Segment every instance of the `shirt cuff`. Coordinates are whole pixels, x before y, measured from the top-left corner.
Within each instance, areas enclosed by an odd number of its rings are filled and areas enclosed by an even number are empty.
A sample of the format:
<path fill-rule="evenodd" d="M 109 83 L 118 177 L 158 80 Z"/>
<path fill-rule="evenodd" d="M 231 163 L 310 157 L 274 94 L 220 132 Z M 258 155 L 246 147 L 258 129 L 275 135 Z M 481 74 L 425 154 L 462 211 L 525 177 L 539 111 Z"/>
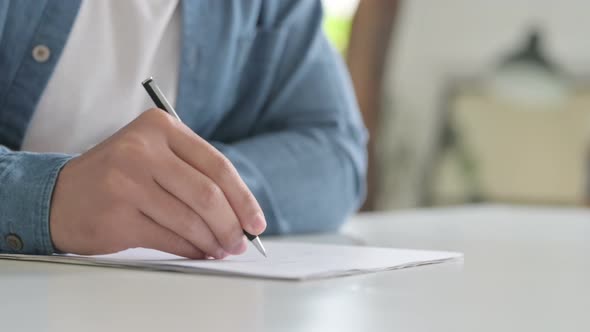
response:
<path fill-rule="evenodd" d="M 49 222 L 52 194 L 59 173 L 63 167 L 73 156 L 58 154 L 44 154 L 24 152 L 8 152 L 0 155 L 0 252 L 7 253 L 36 254 L 48 255 L 55 252 L 52 242 L 50 233 Z"/>

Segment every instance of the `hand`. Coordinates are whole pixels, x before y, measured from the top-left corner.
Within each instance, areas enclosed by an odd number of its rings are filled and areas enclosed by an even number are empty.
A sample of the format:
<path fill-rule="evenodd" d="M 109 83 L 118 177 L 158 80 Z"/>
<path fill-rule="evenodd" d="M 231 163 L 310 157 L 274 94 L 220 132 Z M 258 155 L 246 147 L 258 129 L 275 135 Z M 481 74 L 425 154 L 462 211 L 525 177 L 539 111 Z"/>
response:
<path fill-rule="evenodd" d="M 256 235 L 264 231 L 266 224 L 261 208 L 229 160 L 213 147 L 183 124 L 159 109 L 152 109 L 145 112 L 134 121 L 94 148 L 67 163 L 59 174 L 53 195 L 50 214 L 50 229 L 53 243 L 58 251 L 87 255 L 111 253 L 134 247 L 151 248 L 191 258 L 222 258 L 230 254 L 239 254 L 245 252 L 247 244 L 243 230 Z"/>

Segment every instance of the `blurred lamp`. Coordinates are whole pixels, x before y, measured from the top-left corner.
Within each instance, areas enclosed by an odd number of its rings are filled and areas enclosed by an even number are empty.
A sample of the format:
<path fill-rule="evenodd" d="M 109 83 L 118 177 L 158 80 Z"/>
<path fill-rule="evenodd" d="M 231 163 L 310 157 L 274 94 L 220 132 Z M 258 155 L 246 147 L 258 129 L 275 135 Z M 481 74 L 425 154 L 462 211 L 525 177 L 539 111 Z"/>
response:
<path fill-rule="evenodd" d="M 529 35 L 525 43 L 520 49 L 504 58 L 492 74 L 488 83 L 491 91 L 498 99 L 524 106 L 530 109 L 545 109 L 557 106 L 563 103 L 569 94 L 569 83 L 565 73 L 543 53 L 542 36 L 537 30 L 533 30 Z"/>

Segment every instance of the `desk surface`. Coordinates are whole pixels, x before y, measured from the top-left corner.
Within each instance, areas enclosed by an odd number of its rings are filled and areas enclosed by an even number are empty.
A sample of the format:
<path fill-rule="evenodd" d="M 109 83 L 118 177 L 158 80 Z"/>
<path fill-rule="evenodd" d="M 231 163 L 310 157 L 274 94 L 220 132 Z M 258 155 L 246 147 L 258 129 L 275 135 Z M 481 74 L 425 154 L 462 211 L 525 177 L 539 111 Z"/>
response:
<path fill-rule="evenodd" d="M 0 326 L 2 331 L 229 331 L 429 331 L 590 331 L 590 211 L 568 209 L 557 210 L 498 207 L 474 207 L 459 209 L 442 209 L 408 212 L 359 215 L 346 226 L 340 236 L 315 236 L 284 239 L 324 242 L 360 242 L 378 246 L 461 251 L 465 253 L 465 263 L 452 263 L 343 278 L 300 283 L 99 268 L 20 262 L 0 261 Z"/>

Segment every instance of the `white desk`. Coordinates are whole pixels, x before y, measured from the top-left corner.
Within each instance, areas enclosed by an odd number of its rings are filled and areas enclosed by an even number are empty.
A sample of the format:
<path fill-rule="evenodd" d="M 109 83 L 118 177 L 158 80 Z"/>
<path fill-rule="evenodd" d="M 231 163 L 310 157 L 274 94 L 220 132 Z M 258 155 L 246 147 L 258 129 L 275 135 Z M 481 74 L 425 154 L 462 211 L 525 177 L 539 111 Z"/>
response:
<path fill-rule="evenodd" d="M 371 245 L 461 251 L 465 253 L 465 262 L 438 265 L 336 279 L 300 283 L 98 268 L 20 262 L 0 261 L 0 331 L 347 331 L 536 331 L 590 331 L 590 212 L 582 210 L 536 210 L 495 207 L 480 207 L 465 209 L 446 209 L 415 212 L 363 215 L 357 217 L 342 230 Z M 302 239 L 320 241 L 346 241 L 347 237 L 315 236 Z"/>

